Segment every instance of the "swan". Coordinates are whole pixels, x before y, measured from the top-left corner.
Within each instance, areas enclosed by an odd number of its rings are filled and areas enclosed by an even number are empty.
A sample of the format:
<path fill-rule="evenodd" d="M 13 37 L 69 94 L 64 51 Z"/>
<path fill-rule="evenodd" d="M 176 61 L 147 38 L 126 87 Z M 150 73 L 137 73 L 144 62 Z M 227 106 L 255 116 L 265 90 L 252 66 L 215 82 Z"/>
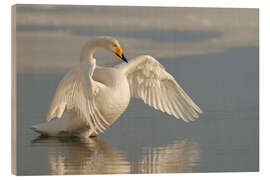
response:
<path fill-rule="evenodd" d="M 131 97 L 141 99 L 147 104 L 156 109 L 174 116 L 187 122 L 192 121 L 197 118 L 202 111 L 183 90 L 176 81 L 173 76 L 169 74 L 159 62 L 151 56 L 147 55 L 138 56 L 128 62 L 125 57 L 118 41 L 112 37 L 105 36 L 98 37 L 87 43 L 82 49 L 80 57 L 80 63 L 65 75 L 58 85 L 56 92 L 48 111 L 46 118 L 48 122 L 32 126 L 33 130 L 42 135 L 49 136 L 71 136 L 86 137 L 97 136 L 117 120 L 121 114 L 125 111 L 130 101 Z M 125 62 L 112 67 L 104 67 L 96 65 L 96 60 L 93 55 L 97 48 L 102 48 L 115 54 Z"/>

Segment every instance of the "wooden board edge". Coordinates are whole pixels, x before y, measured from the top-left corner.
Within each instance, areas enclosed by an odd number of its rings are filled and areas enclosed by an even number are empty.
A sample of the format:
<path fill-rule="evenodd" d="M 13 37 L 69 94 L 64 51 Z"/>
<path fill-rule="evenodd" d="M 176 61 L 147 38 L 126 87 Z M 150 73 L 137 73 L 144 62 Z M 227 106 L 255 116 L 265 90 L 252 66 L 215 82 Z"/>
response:
<path fill-rule="evenodd" d="M 16 175 L 17 173 L 17 121 L 17 111 L 16 107 L 17 101 L 17 89 L 16 91 L 17 85 L 17 78 L 16 73 L 17 75 L 17 69 L 16 64 L 17 66 L 16 59 L 16 5 L 12 5 L 14 6 L 11 6 L 11 87 L 11 114 L 11 170 L 12 174 Z"/>

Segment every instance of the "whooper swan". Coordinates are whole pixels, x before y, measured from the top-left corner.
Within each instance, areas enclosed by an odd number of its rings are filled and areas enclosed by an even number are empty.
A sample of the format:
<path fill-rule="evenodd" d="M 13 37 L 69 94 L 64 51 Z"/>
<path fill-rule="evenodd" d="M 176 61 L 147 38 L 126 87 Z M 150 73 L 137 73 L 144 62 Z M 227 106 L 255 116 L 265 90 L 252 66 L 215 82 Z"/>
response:
<path fill-rule="evenodd" d="M 81 63 L 66 74 L 59 84 L 47 115 L 48 122 L 32 126 L 33 130 L 43 135 L 52 136 L 75 136 L 84 137 L 95 136 L 102 132 L 114 122 L 124 112 L 128 105 L 131 97 L 143 99 L 142 100 L 147 104 L 161 111 L 182 119 L 187 122 L 198 118 L 198 113 L 202 113 L 201 109 L 197 106 L 178 84 L 171 74 L 170 75 L 160 63 L 152 57 L 148 55 L 139 56 L 133 59 L 128 64 L 117 39 L 110 37 L 99 37 L 87 43 L 82 50 L 80 59 Z M 125 62 L 114 67 L 104 67 L 96 65 L 96 59 L 92 56 L 97 48 L 103 48 L 108 51 L 114 53 Z"/>

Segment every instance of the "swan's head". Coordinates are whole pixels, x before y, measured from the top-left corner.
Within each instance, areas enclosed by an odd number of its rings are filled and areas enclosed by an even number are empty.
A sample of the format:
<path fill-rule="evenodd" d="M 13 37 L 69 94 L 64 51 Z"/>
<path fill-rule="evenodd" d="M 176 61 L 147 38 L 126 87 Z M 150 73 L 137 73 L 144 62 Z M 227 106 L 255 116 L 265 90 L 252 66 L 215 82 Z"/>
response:
<path fill-rule="evenodd" d="M 115 38 L 107 36 L 101 36 L 103 37 L 98 37 L 95 39 L 91 41 L 89 41 L 83 49 L 82 53 L 81 54 L 81 60 L 83 60 L 82 57 L 86 53 L 89 57 L 89 55 L 92 56 L 91 51 L 93 49 L 98 48 L 96 47 L 101 47 L 108 51 L 113 53 L 115 54 L 124 61 L 128 63 L 128 62 L 123 53 L 123 51 L 121 47 L 120 46 L 119 42 Z"/>
<path fill-rule="evenodd" d="M 101 42 L 103 42 L 103 47 L 107 50 L 114 53 L 115 54 L 124 61 L 127 62 L 128 62 L 123 53 L 122 47 L 121 49 L 119 42 L 118 41 L 118 40 L 112 37 L 101 37 Z"/>

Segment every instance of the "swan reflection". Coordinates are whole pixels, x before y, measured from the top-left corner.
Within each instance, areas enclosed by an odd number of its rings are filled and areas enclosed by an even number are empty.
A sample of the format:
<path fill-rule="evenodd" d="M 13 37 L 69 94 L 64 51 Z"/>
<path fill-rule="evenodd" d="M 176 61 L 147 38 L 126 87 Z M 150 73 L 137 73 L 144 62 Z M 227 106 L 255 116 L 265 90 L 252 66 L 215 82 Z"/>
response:
<path fill-rule="evenodd" d="M 166 145 L 168 146 L 154 147 L 148 147 L 143 149 L 143 152 L 144 156 L 143 160 L 139 162 L 138 167 L 138 172 L 136 173 L 175 173 L 188 172 L 192 172 L 192 168 L 199 163 L 199 151 L 198 144 L 194 141 L 188 140 L 187 139 L 180 141 L 176 141 L 172 144 Z"/>
<path fill-rule="evenodd" d="M 114 148 L 100 138 L 96 137 L 96 138 L 81 139 L 77 138 L 39 138 L 34 140 L 33 144 L 41 146 L 48 146 L 48 159 L 49 173 L 57 175 L 72 174 L 115 174 L 138 173 L 169 173 L 192 172 L 192 168 L 199 162 L 199 151 L 198 144 L 194 141 L 186 139 L 181 141 L 176 141 L 168 145 L 156 147 L 144 147 L 140 153 L 142 153 L 142 158 L 134 162 L 130 162 L 126 159 L 126 155 L 118 149 Z"/>
<path fill-rule="evenodd" d="M 130 173 L 130 164 L 125 158 L 122 152 L 112 147 L 101 139 L 97 137 L 95 138 L 80 139 L 78 138 L 42 138 L 35 140 L 35 144 L 39 143 L 41 145 L 46 143 L 49 147 L 48 158 L 48 162 L 50 173 L 59 175 L 70 174 L 102 174 L 125 173 Z"/>

